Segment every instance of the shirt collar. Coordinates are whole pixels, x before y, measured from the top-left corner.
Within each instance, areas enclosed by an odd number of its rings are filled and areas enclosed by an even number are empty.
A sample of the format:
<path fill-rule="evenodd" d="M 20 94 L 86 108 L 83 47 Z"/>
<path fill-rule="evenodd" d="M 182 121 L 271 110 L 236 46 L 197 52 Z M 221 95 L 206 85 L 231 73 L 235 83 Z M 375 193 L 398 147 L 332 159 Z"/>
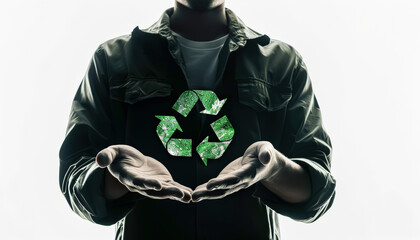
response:
<path fill-rule="evenodd" d="M 228 21 L 229 34 L 232 41 L 230 44 L 232 48 L 243 47 L 248 40 L 256 40 L 259 44 L 264 45 L 269 43 L 270 39 L 267 35 L 259 33 L 252 29 L 246 26 L 244 22 L 231 10 L 225 7 L 226 14 Z M 170 28 L 170 17 L 174 10 L 174 6 L 164 11 L 159 20 L 146 29 L 140 29 L 136 27 L 133 32 L 134 34 L 139 33 L 144 33 L 148 34 L 159 35 L 169 40 L 173 38 L 173 35 Z"/>

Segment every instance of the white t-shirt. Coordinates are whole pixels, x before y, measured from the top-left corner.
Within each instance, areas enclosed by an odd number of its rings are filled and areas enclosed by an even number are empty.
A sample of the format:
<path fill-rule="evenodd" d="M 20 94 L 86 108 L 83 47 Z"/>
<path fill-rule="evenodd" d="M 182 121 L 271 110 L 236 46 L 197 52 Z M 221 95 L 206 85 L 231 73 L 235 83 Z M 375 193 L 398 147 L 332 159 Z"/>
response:
<path fill-rule="evenodd" d="M 218 62 L 218 56 L 229 34 L 226 35 L 214 40 L 208 41 L 195 41 L 185 38 L 173 31 L 172 32 L 177 39 L 180 45 L 181 51 L 185 62 L 188 85 L 190 89 L 212 90 L 214 87 L 217 68 Z"/>

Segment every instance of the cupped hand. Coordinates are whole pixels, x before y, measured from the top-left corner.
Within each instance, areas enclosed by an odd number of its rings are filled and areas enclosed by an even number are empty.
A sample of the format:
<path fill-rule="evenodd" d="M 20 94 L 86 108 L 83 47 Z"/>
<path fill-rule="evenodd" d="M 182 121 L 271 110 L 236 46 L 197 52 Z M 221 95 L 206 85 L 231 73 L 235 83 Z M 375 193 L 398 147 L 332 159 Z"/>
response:
<path fill-rule="evenodd" d="M 192 195 L 192 202 L 198 202 L 207 199 L 219 199 L 245 188 L 247 188 L 261 180 L 265 180 L 274 175 L 282 168 L 281 158 L 276 158 L 276 153 L 278 153 L 270 142 L 266 141 L 260 141 L 252 144 L 248 147 L 243 156 L 236 159 L 227 165 L 216 178 L 211 179 L 207 182 L 197 186 Z"/>
<path fill-rule="evenodd" d="M 97 164 L 102 168 L 107 167 L 109 172 L 131 192 L 137 192 L 145 196 L 156 199 L 171 199 L 180 201 L 184 203 L 190 202 L 192 198 L 192 189 L 181 184 L 173 180 L 172 176 L 164 165 L 155 159 L 145 155 L 133 147 L 126 145 L 112 145 L 102 150 L 97 154 L 96 159 Z"/>

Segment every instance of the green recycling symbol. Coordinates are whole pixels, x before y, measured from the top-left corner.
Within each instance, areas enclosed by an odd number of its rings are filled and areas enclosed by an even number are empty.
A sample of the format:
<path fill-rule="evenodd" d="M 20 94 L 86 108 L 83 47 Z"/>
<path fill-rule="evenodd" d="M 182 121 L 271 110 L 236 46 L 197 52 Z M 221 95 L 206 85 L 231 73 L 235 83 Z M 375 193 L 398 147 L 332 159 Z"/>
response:
<path fill-rule="evenodd" d="M 197 152 L 204 163 L 207 167 L 207 159 L 217 159 L 221 157 L 232 140 L 234 134 L 234 130 L 226 115 L 225 115 L 210 124 L 217 137 L 222 142 L 208 142 L 209 135 L 195 148 Z M 217 115 L 226 101 L 228 99 L 219 100 L 215 93 L 209 90 L 188 90 L 183 92 L 172 107 L 175 110 L 183 116 L 186 117 L 192 109 L 199 99 L 205 108 L 200 113 L 212 115 Z M 174 156 L 192 156 L 192 139 L 171 138 L 171 137 L 177 129 L 182 132 L 182 129 L 174 116 L 168 116 L 156 115 L 154 116 L 161 120 L 157 127 L 156 132 L 165 148 L 167 149 L 168 153 Z"/>

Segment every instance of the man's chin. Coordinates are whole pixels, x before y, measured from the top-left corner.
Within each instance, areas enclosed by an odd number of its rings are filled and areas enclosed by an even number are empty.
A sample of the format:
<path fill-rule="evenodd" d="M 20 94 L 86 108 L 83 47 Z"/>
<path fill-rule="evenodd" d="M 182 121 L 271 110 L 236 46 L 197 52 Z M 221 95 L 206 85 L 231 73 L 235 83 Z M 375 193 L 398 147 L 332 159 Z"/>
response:
<path fill-rule="evenodd" d="M 186 0 L 187 4 L 188 4 L 187 7 L 193 10 L 198 11 L 207 11 L 219 6 L 222 2 L 223 3 L 222 1 L 214 0 Z"/>

